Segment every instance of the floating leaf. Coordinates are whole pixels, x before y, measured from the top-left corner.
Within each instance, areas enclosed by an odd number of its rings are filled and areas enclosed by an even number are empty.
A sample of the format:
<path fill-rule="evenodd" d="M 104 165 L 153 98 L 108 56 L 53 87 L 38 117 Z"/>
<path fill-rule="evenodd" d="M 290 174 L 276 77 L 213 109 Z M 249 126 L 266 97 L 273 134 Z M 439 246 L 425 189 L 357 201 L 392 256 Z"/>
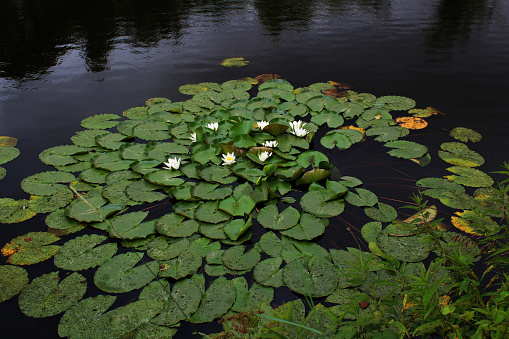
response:
<path fill-rule="evenodd" d="M 78 163 L 78 160 L 71 155 L 87 153 L 88 149 L 84 147 L 81 147 L 73 145 L 64 145 L 62 146 L 58 146 L 47 149 L 40 153 L 39 157 L 42 162 L 48 165 L 57 166 L 61 166 Z"/>
<path fill-rule="evenodd" d="M 413 130 L 426 128 L 428 124 L 424 119 L 417 117 L 398 117 L 396 120 L 399 126 L 409 129 Z"/>
<path fill-rule="evenodd" d="M 301 240 L 311 240 L 322 235 L 325 231 L 325 227 L 329 224 L 327 219 L 318 218 L 311 214 L 307 213 L 303 213 L 298 224 L 291 228 L 283 231 L 282 230 L 281 234 L 294 239 Z"/>
<path fill-rule="evenodd" d="M 339 272 L 335 266 L 329 262 L 318 257 L 311 257 L 306 259 L 298 259 L 291 262 L 283 268 L 283 280 L 287 287 L 294 292 L 313 297 L 323 297 L 332 294 L 336 288 L 340 278 L 339 276 Z"/>
<path fill-rule="evenodd" d="M 162 200 L 168 197 L 167 195 L 159 192 L 154 191 L 160 188 L 160 186 L 155 185 L 148 182 L 144 180 L 140 180 L 131 184 L 126 188 L 126 192 L 129 197 L 134 200 L 140 202 L 153 202 Z"/>
<path fill-rule="evenodd" d="M 385 147 L 390 147 L 395 149 L 388 151 L 391 156 L 408 159 L 421 157 L 428 152 L 427 147 L 423 145 L 414 142 L 403 140 L 398 140 L 396 141 L 391 141 L 384 144 Z"/>
<path fill-rule="evenodd" d="M 0 198 L 0 223 L 16 223 L 24 221 L 29 219 L 36 215 L 37 213 L 29 209 L 29 201 L 24 199 L 20 200 L 16 200 L 8 198 Z"/>
<path fill-rule="evenodd" d="M 476 167 L 484 164 L 484 158 L 476 152 L 472 151 L 465 144 L 461 143 L 453 142 L 443 143 L 440 147 L 445 151 L 438 151 L 438 154 L 441 159 L 449 163 L 457 166 L 470 167 Z"/>
<path fill-rule="evenodd" d="M 1 251 L 2 255 L 8 256 L 7 262 L 16 265 L 29 265 L 41 262 L 53 256 L 58 250 L 61 247 L 57 245 L 49 245 L 59 240 L 60 238 L 50 233 L 44 232 L 31 232 L 29 233 L 15 238 L 4 246 Z"/>
<path fill-rule="evenodd" d="M 246 246 L 241 245 L 232 247 L 225 251 L 222 256 L 222 260 L 225 266 L 233 270 L 241 271 L 242 270 L 250 270 L 259 262 L 261 257 L 258 248 L 253 248 L 248 251 L 244 253 L 245 247 Z"/>
<path fill-rule="evenodd" d="M 183 320 L 188 319 L 198 308 L 203 295 L 205 282 L 203 275 L 199 274 L 191 277 L 179 280 L 174 284 L 169 300 L 162 313 L 152 320 L 152 322 L 159 325 L 172 326 Z M 167 296 L 167 292 L 163 291 L 165 296 Z"/>
<path fill-rule="evenodd" d="M 119 122 L 115 121 L 121 117 L 115 114 L 99 114 L 97 115 L 91 116 L 81 121 L 81 126 L 88 129 L 108 129 L 117 126 Z"/>
<path fill-rule="evenodd" d="M 481 140 L 482 138 L 481 134 L 471 129 L 466 128 L 462 127 L 457 127 L 452 130 L 451 129 L 450 135 L 454 138 L 464 142 L 472 141 L 473 142 L 477 142 Z"/>
<path fill-rule="evenodd" d="M 118 338 L 128 333 L 142 325 L 147 323 L 154 317 L 162 311 L 163 306 L 163 302 L 158 300 L 139 300 L 122 307 L 113 310 L 104 315 L 107 318 L 104 322 L 104 327 L 103 338 Z"/>
<path fill-rule="evenodd" d="M 20 267 L 16 266 L 8 265 L 0 265 L 0 303 L 8 300 L 19 293 L 25 286 L 29 281 L 28 276 L 28 272 L 24 269 Z"/>
<path fill-rule="evenodd" d="M 481 235 L 492 235 L 497 233 L 500 229 L 499 225 L 495 222 L 488 216 L 484 216 L 480 214 L 470 210 L 464 210 L 466 211 L 454 213 L 459 217 L 453 216 L 451 217 L 451 221 L 454 226 L 462 231 L 470 234 Z"/>
<path fill-rule="evenodd" d="M 31 196 L 29 203 L 29 208 L 33 211 L 39 213 L 46 213 L 55 211 L 60 208 L 67 206 L 73 199 L 74 195 L 72 191 L 64 187 L 54 194 L 47 196 Z"/>
<path fill-rule="evenodd" d="M 284 285 L 282 277 L 282 271 L 280 267 L 283 261 L 283 258 L 269 258 L 258 263 L 254 269 L 253 276 L 258 283 L 262 285 L 276 287 L 281 287 Z"/>
<path fill-rule="evenodd" d="M 336 216 L 342 213 L 344 209 L 344 203 L 343 199 L 328 200 L 332 196 L 336 194 L 330 191 L 320 190 L 315 190 L 307 193 L 302 197 L 300 203 L 303 210 L 314 215 L 318 217 L 326 218 Z"/>
<path fill-rule="evenodd" d="M 394 140 L 398 139 L 401 135 L 401 132 L 396 127 L 392 126 L 388 127 L 373 127 L 366 130 L 366 136 L 368 136 L 379 135 L 374 139 L 381 142 L 385 142 Z"/>
<path fill-rule="evenodd" d="M 290 206 L 284 209 L 280 214 L 276 205 L 270 205 L 261 209 L 258 215 L 257 220 L 263 227 L 276 230 L 283 230 L 288 229 L 294 226 L 298 223 L 300 216 L 299 211 L 294 208 Z"/>
<path fill-rule="evenodd" d="M 4 136 L 0 136 L 0 146 L 16 146 L 18 139 L 13 137 Z"/>
<path fill-rule="evenodd" d="M 157 220 L 155 226 L 158 233 L 165 235 L 169 237 L 188 237 L 198 231 L 199 222 L 193 219 L 183 220 L 187 218 L 185 216 L 175 213 L 171 213 L 163 216 Z"/>
<path fill-rule="evenodd" d="M 3 164 L 13 160 L 14 159 L 18 156 L 19 156 L 20 152 L 17 148 L 9 146 L 0 146 L 0 164 Z"/>
<path fill-rule="evenodd" d="M 152 281 L 157 275 L 159 268 L 157 261 L 144 262 L 136 267 L 134 267 L 142 258 L 142 254 L 135 252 L 128 252 L 130 253 L 121 254 L 114 256 L 98 268 L 94 276 L 94 282 L 97 287 L 106 292 L 113 293 L 125 293 L 137 289 L 146 285 Z"/>
<path fill-rule="evenodd" d="M 221 63 L 222 66 L 229 67 L 241 67 L 245 66 L 250 62 L 241 57 L 236 57 L 232 58 L 228 58 L 224 59 Z"/>
<path fill-rule="evenodd" d="M 96 142 L 96 137 L 104 135 L 111 133 L 103 130 L 85 130 L 83 131 L 79 131 L 75 133 L 76 134 L 71 137 L 72 142 L 76 145 L 78 146 L 91 148 L 95 147 L 100 145 Z"/>
<path fill-rule="evenodd" d="M 33 175 L 22 180 L 21 184 L 21 188 L 26 192 L 32 195 L 40 195 L 42 196 L 54 194 L 66 186 L 59 184 L 62 183 L 69 183 L 77 179 L 72 174 L 64 172 L 54 171 L 47 171 L 49 172 L 44 172 Z"/>
<path fill-rule="evenodd" d="M 446 168 L 448 170 L 456 175 L 446 176 L 444 177 L 448 179 L 462 185 L 472 187 L 489 187 L 493 185 L 494 181 L 490 176 L 483 172 L 477 169 L 459 166 Z"/>
<path fill-rule="evenodd" d="M 86 280 L 83 276 L 76 272 L 65 278 L 59 283 L 59 272 L 52 272 L 36 278 L 21 291 L 19 298 L 19 308 L 26 316 L 38 318 L 49 317 L 65 311 L 77 303 L 84 295 L 87 287 Z"/>
<path fill-rule="evenodd" d="M 104 329 L 106 319 L 103 315 L 114 302 L 116 298 L 115 296 L 103 295 L 99 295 L 97 296 L 81 300 L 79 303 L 67 310 L 60 320 L 58 328 L 58 334 L 62 337 L 67 337 L 73 339 L 77 339 L 101 337 Z"/>
<path fill-rule="evenodd" d="M 77 271 L 84 270 L 101 265 L 112 257 L 117 251 L 117 243 L 109 243 L 99 246 L 98 245 L 106 240 L 106 236 L 94 234 L 89 235 L 84 235 L 70 240 L 61 247 L 55 256 L 54 260 L 55 266 L 63 269 Z"/>
<path fill-rule="evenodd" d="M 376 242 L 376 240 L 378 236 L 382 230 L 382 224 L 381 222 L 373 221 L 375 222 L 370 222 L 363 225 L 361 229 L 361 234 L 365 241 L 370 242 Z"/>
<path fill-rule="evenodd" d="M 415 107 L 415 103 L 416 104 L 414 100 L 406 97 L 398 96 L 383 96 L 378 98 L 377 97 L 376 103 L 384 104 L 384 107 L 391 110 L 401 111 L 405 110 L 409 110 Z"/>
<path fill-rule="evenodd" d="M 202 258 L 200 254 L 190 248 L 185 248 L 180 254 L 177 258 L 171 259 L 166 261 L 162 261 L 159 267 L 159 276 L 164 277 L 170 277 L 178 280 L 187 276 L 195 274 L 202 265 Z"/>
<path fill-rule="evenodd" d="M 409 262 L 418 262 L 427 258 L 433 246 L 429 239 L 428 235 L 422 233 L 418 234 L 411 230 L 400 229 L 393 225 L 388 225 L 380 234 L 377 239 L 377 244 L 384 253 L 398 260 Z"/>
<path fill-rule="evenodd" d="M 347 202 L 353 205 L 363 207 L 371 207 L 375 205 L 378 201 L 378 197 L 372 192 L 368 190 L 361 188 L 355 188 L 356 193 L 349 191 L 344 197 Z"/>
<path fill-rule="evenodd" d="M 382 203 L 378 202 L 378 207 L 368 207 L 364 209 L 365 212 L 368 217 L 377 221 L 387 222 L 391 222 L 397 218 L 397 211 L 391 206 L 387 204 Z"/>
<path fill-rule="evenodd" d="M 195 211 L 194 216 L 198 220 L 210 223 L 214 223 L 216 224 L 230 219 L 230 216 L 226 213 L 222 211 L 218 210 L 217 202 L 213 201 L 209 201 L 200 205 Z"/>
<path fill-rule="evenodd" d="M 232 282 L 223 277 L 220 277 L 212 282 L 212 283 L 205 292 L 199 307 L 195 313 L 191 316 L 190 321 L 194 323 L 205 323 L 210 322 L 226 313 L 231 308 L 235 301 L 236 295 L 235 289 Z"/>

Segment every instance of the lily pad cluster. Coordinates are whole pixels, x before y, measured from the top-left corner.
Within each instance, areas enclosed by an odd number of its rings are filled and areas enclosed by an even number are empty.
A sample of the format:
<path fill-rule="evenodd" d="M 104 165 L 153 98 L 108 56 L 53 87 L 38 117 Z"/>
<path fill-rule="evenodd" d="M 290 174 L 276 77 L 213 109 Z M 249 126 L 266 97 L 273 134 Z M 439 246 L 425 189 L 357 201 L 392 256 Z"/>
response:
<path fill-rule="evenodd" d="M 338 98 L 325 95 L 334 86 L 329 83 L 317 83 L 304 88 L 295 88 L 285 80 L 271 79 L 254 88 L 250 81 L 236 80 L 220 83 L 203 83 L 180 86 L 179 92 L 193 96 L 188 100 L 176 103 L 164 98 L 150 98 L 144 106 L 127 109 L 122 115 L 102 114 L 84 119 L 81 124 L 84 129 L 71 138 L 72 144 L 53 147 L 40 153 L 40 160 L 55 169 L 33 175 L 23 180 L 20 187 L 31 196 L 29 200 L 2 199 L 1 222 L 22 221 L 38 213 L 47 213 L 45 221 L 51 232 L 34 232 L 14 239 L 1 249 L 11 265 L 1 267 L 1 285 L 11 285 L 1 297 L 4 301 L 20 292 L 19 302 L 22 312 L 31 317 L 45 317 L 64 312 L 58 330 L 61 336 L 73 338 L 118 337 L 128 334 L 137 337 L 171 337 L 176 333 L 180 322 L 203 323 L 212 321 L 224 315 L 258 309 L 270 310 L 276 288 L 286 287 L 296 294 L 327 298 L 328 302 L 341 304 L 330 309 L 333 314 L 341 315 L 344 300 L 370 299 L 362 291 L 365 285 L 387 277 L 378 255 L 415 263 L 427 257 L 432 248 L 424 236 L 414 236 L 411 230 L 381 225 L 397 220 L 397 211 L 363 186 L 361 179 L 343 175 L 318 148 L 345 150 L 371 137 L 385 145 L 390 156 L 418 161 L 429 157 L 426 146 L 403 139 L 410 131 L 396 124 L 392 116 L 415 108 L 415 100 L 398 96 L 376 97 L 370 94 L 350 91 Z M 363 208 L 366 215 L 374 221 L 364 226 L 362 232 L 373 253 L 323 248 L 315 241 L 327 232 L 330 218 L 341 214 L 349 204 Z M 445 145 L 439 156 L 457 166 L 448 169 L 454 174 L 439 184 L 427 183 L 441 200 L 449 187 L 461 198 L 461 185 L 488 187 L 492 182 L 472 167 L 483 162 L 481 157 L 466 146 Z M 13 265 L 29 265 L 54 257 L 55 267 L 73 272 L 60 282 L 58 271 L 35 278 L 27 285 L 26 270 Z M 363 282 L 345 278 L 345 274 L 360 258 L 369 266 L 369 279 Z M 86 280 L 79 272 L 97 267 L 92 282 L 104 293 L 81 300 L 86 292 Z M 138 301 L 111 310 L 117 294 L 140 290 Z M 142 207 L 155 202 L 166 210 L 162 215 Z M 54 232 L 65 236 L 85 230 L 62 245 Z M 316 142 L 315 133 L 325 124 L 329 131 Z M 253 272 L 254 281 L 250 282 L 243 275 Z M 417 264 L 409 264 L 409 270 L 418 269 Z"/>

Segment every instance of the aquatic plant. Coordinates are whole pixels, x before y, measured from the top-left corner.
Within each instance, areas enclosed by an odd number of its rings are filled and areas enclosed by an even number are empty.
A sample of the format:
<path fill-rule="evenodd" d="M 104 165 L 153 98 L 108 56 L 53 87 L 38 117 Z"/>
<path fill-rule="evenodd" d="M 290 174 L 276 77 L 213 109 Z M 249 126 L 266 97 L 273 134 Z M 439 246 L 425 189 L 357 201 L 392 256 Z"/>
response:
<path fill-rule="evenodd" d="M 31 196 L 29 200 L 0 199 L 0 222 L 17 223 L 44 212 L 49 232 L 34 232 L 15 238 L 1 249 L 9 264 L 0 268 L 1 301 L 19 294 L 20 310 L 29 317 L 46 317 L 65 312 L 58 327 L 59 336 L 72 338 L 119 337 L 129 334 L 137 338 L 174 336 L 180 322 L 207 323 L 228 315 L 222 322 L 228 328 L 251 328 L 258 323 L 264 331 L 277 332 L 273 325 L 283 323 L 285 335 L 293 333 L 335 333 L 343 318 L 357 321 L 393 293 L 403 276 L 427 270 L 421 263 L 432 253 L 454 245 L 428 240 L 435 224 L 418 212 L 426 227 L 397 221 L 397 211 L 362 186 L 361 179 L 342 175 L 324 153 L 314 149 L 314 138 L 321 125 L 330 129 L 319 141 L 323 147 L 343 151 L 371 137 L 385 145 L 390 156 L 425 164 L 431 159 L 426 146 L 403 139 L 410 130 L 396 124 L 392 114 L 416 114 L 414 100 L 398 96 L 379 96 L 346 90 L 334 97 L 323 94 L 337 87 L 328 82 L 295 89 L 287 80 L 271 79 L 254 88 L 251 82 L 241 80 L 180 86 L 180 91 L 193 97 L 181 103 L 162 98 L 148 99 L 145 106 L 131 108 L 123 112 L 124 119 L 114 114 L 97 114 L 81 121 L 83 129 L 71 138 L 73 145 L 55 146 L 40 153 L 41 161 L 57 170 L 35 174 L 21 181 L 21 188 Z M 447 178 L 423 178 L 416 185 L 428 188 L 424 193 L 454 208 L 466 209 L 452 223 L 462 230 L 482 234 L 496 234 L 496 226 L 479 228 L 474 208 L 479 198 L 466 195 L 463 187 L 492 187 L 492 177 L 474 168 L 484 162 L 481 156 L 461 143 L 443 144 L 440 157 L 453 165 Z M 325 248 L 313 241 L 326 233 L 330 218 L 341 214 L 349 204 L 363 208 L 367 217 L 374 220 L 361 228 L 371 252 Z M 271 305 L 275 288 L 284 286 L 308 299 L 313 311 L 305 318 L 302 301 L 291 302 L 274 311 Z M 28 281 L 26 270 L 21 267 L 53 258 L 57 269 L 73 272 L 61 281 L 57 270 Z M 104 294 L 84 298 L 88 283 L 80 271 L 96 268 L 92 281 Z M 138 299 L 129 304 L 110 310 L 119 293 L 136 293 Z M 477 133 L 464 128 L 452 130 L 451 135 L 462 140 L 478 141 Z M 0 163 L 14 159 L 20 151 L 8 145 L 0 147 Z M 388 320 L 378 327 L 397 333 L 407 333 L 406 327 Z M 386 314 L 401 312 L 396 299 L 375 318 L 393 319 Z M 158 202 L 166 213 L 161 216 L 146 207 Z M 313 305 L 313 298 L 323 298 L 338 306 Z M 439 274 L 437 289 L 443 294 L 451 290 L 441 286 L 447 277 Z M 438 238 L 453 238 L 455 233 L 444 231 Z M 427 269 L 435 274 L 440 268 L 435 263 Z M 254 281 L 249 283 L 244 274 L 252 272 Z M 368 325 L 355 323 L 356 332 Z M 489 214 L 481 219 L 489 226 Z M 404 308 L 414 303 L 407 298 Z M 389 281 L 388 287 L 378 282 Z"/>

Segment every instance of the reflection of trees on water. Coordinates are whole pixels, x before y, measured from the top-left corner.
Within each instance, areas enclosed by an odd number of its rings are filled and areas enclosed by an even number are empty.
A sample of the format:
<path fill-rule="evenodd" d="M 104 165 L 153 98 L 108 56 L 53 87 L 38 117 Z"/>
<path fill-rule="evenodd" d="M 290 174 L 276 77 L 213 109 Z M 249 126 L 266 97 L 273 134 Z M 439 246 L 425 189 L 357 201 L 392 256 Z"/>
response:
<path fill-rule="evenodd" d="M 118 41 L 118 37 L 128 36 L 124 42 L 134 46 L 143 46 L 152 45 L 163 39 L 170 39 L 177 44 L 185 27 L 186 13 L 180 10 L 180 1 L 154 0 L 149 1 L 141 0 L 110 1 L 104 0 L 71 1 L 63 0 L 25 0 L 1 0 L 0 5 L 0 76 L 22 80 L 35 78 L 44 73 L 51 67 L 57 64 L 60 57 L 77 45 L 86 61 L 88 70 L 98 72 L 107 69 L 109 53 Z"/>
<path fill-rule="evenodd" d="M 310 23 L 313 16 L 315 1 L 309 0 L 254 0 L 254 7 L 258 15 L 258 19 L 270 36 L 277 36 L 284 30 L 305 31 L 309 29 Z"/>
<path fill-rule="evenodd" d="M 272 36 L 278 36 L 285 30 L 290 31 L 303 32 L 309 30 L 312 22 L 315 17 L 327 13 L 331 15 L 336 15 L 343 16 L 351 14 L 351 10 L 358 10 L 364 13 L 372 14 L 381 17 L 386 17 L 390 16 L 390 6 L 391 0 L 345 0 L 341 1 L 333 0 L 254 0 L 253 5 L 258 15 L 258 19 L 268 34 Z"/>
<path fill-rule="evenodd" d="M 497 5 L 497 0 L 440 0 L 436 6 L 435 19 L 431 24 L 427 31 L 427 37 L 425 43 L 429 54 L 434 54 L 433 60 L 450 59 L 453 47 L 457 44 L 461 44 L 466 45 L 469 41 L 472 30 L 481 28 L 491 22 Z"/>

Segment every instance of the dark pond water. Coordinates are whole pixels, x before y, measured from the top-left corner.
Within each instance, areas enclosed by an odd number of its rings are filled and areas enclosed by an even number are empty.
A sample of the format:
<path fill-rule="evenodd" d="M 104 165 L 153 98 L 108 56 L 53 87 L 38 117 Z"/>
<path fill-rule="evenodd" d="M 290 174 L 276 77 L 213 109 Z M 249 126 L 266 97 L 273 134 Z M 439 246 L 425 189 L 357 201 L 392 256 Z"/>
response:
<path fill-rule="evenodd" d="M 485 156 L 487 163 L 481 169 L 492 171 L 509 158 L 507 151 L 509 121 L 506 101 L 509 88 L 509 2 L 502 0 L 342 0 L 165 1 L 161 0 L 90 0 L 86 1 L 54 0 L 0 0 L 0 134 L 18 138 L 21 156 L 5 166 L 9 174 L 1 183 L 1 197 L 26 197 L 19 187 L 21 178 L 49 169 L 36 158 L 42 150 L 56 145 L 67 144 L 84 117 L 102 113 L 120 113 L 127 108 L 143 105 L 146 99 L 153 97 L 167 97 L 178 101 L 186 98 L 178 92 L 179 85 L 202 82 L 218 82 L 266 73 L 277 73 L 297 87 L 330 80 L 349 83 L 359 91 L 378 95 L 403 95 L 415 99 L 419 107 L 434 106 L 447 115 L 433 118 L 424 138 L 436 149 L 441 142 L 449 140 L 443 130 L 459 126 L 474 128 L 484 135 L 484 140 L 473 148 Z M 22 337 L 55 338 L 58 318 L 36 320 L 21 318 L 14 299 L 0 305 L 2 332 Z M 366 143 L 355 155 L 329 155 L 345 174 L 370 177 L 380 167 Z M 43 218 L 28 224 L 3 225 L 0 236 L 1 244 L 39 224 L 44 227 Z M 228 57 L 244 57 L 251 62 L 246 67 L 230 69 L 221 66 L 220 61 Z M 415 179 L 433 173 L 440 176 L 445 174 L 442 169 L 409 169 Z M 372 188 L 393 189 L 398 186 L 371 178 Z M 29 271 L 31 279 L 45 272 L 36 265 Z"/>

